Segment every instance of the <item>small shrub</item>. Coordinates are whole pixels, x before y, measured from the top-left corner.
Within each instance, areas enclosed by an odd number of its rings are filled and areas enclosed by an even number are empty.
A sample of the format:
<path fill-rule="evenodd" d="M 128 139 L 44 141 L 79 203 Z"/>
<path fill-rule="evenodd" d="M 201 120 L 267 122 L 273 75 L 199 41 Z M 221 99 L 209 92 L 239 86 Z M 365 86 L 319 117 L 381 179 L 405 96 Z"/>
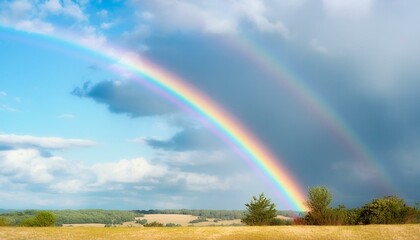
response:
<path fill-rule="evenodd" d="M 143 226 L 145 227 L 163 227 L 164 225 L 162 223 L 154 221 L 155 222 L 148 223 Z"/>
<path fill-rule="evenodd" d="M 196 218 L 198 219 L 195 219 L 189 222 L 189 223 L 193 224 L 196 223 L 205 222 L 209 221 L 205 218 L 207 217 L 200 216 L 198 217 Z"/>
<path fill-rule="evenodd" d="M 144 225 L 147 224 L 147 219 L 137 219 L 135 222 L 138 224 Z"/>
<path fill-rule="evenodd" d="M 270 225 L 274 226 L 285 225 L 292 225 L 292 220 L 287 219 L 283 219 L 275 218 L 270 222 Z"/>
<path fill-rule="evenodd" d="M 167 227 L 179 227 L 182 225 L 178 224 L 172 223 L 168 223 L 164 226 Z"/>
<path fill-rule="evenodd" d="M 8 226 L 8 222 L 7 222 L 6 218 L 2 217 L 0 217 L 0 227 L 4 226 Z"/>

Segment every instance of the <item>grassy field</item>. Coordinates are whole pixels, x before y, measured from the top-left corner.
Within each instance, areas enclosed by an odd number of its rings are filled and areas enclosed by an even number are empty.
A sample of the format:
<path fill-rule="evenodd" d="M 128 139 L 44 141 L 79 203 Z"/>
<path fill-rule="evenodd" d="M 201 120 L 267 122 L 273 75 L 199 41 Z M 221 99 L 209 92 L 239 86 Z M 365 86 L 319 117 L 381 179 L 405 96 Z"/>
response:
<path fill-rule="evenodd" d="M 239 239 L 243 240 L 252 239 L 267 239 L 265 240 L 280 239 L 300 240 L 309 239 L 341 239 L 358 240 L 362 239 L 373 240 L 402 239 L 420 239 L 420 224 L 415 225 L 379 225 L 357 226 L 287 226 L 265 227 L 186 227 L 164 228 L 84 228 L 80 227 L 68 228 L 40 228 L 4 227 L 0 228 L 0 239 L 5 240 L 22 240 L 26 239 L 37 240 L 87 239 L 91 240 L 108 239 L 123 239 L 127 240 L 136 239 L 146 239 L 150 240 L 161 239 L 173 239 L 180 240 L 188 239 L 192 240 L 205 239 Z"/>

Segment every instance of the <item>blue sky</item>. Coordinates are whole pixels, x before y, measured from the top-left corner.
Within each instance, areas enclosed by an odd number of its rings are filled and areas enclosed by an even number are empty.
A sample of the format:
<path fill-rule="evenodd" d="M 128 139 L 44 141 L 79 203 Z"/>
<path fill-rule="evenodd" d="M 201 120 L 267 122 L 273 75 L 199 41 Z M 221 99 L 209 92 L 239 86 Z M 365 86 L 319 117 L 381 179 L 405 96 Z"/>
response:
<path fill-rule="evenodd" d="M 106 208 L 110 209 L 189 208 L 241 209 L 251 196 L 264 192 L 282 209 L 290 209 L 287 200 L 278 196 L 270 183 L 193 115 L 155 91 L 132 80 L 129 72 L 119 68 L 118 64 L 76 46 L 46 37 L 68 35 L 89 46 L 112 46 L 149 60 L 204 92 L 249 128 L 282 162 L 304 189 L 317 185 L 325 185 L 333 192 L 335 203 L 354 207 L 384 195 L 397 194 L 411 203 L 419 200 L 420 163 L 419 159 L 420 127 L 419 94 L 420 30 L 415 23 L 419 21 L 420 4 L 415 1 L 344 0 L 236 1 L 181 1 L 18 0 L 0 2 L 0 208 Z M 256 63 L 256 59 L 240 48 L 238 39 L 254 42 L 253 47 L 265 52 L 280 76 L 296 86 L 305 86 L 311 94 L 302 100 L 280 79 Z M 361 158 L 324 119 L 325 113 L 320 113 L 315 98 L 322 102 L 327 112 L 335 114 L 370 155 L 368 160 Z"/>

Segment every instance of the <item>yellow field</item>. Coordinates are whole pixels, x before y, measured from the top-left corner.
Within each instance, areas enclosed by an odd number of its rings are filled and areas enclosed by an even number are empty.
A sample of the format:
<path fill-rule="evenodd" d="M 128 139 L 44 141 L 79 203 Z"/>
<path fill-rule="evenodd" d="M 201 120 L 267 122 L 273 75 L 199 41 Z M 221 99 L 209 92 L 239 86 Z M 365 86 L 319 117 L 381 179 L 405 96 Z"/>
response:
<path fill-rule="evenodd" d="M 241 224 L 241 220 L 240 219 L 230 220 L 221 220 L 217 222 L 214 222 L 215 218 L 207 218 L 208 222 L 202 222 L 193 224 L 189 223 L 191 221 L 197 219 L 197 216 L 188 215 L 174 214 L 145 214 L 144 217 L 137 217 L 137 219 L 147 219 L 149 223 L 155 221 L 159 222 L 164 224 L 171 223 L 179 224 L 183 226 L 187 226 L 191 225 L 196 226 L 203 226 L 222 225 Z"/>
<path fill-rule="evenodd" d="M 358 226 L 287 226 L 265 227 L 186 227 L 164 228 L 88 228 L 84 227 L 64 228 L 38 228 L 6 227 L 0 228 L 0 240 L 24 240 L 22 239 L 40 240 L 89 239 L 89 240 L 110 239 L 118 239 L 131 240 L 146 239 L 150 240 L 161 239 L 171 239 L 182 240 L 187 239 L 191 240 L 206 239 L 239 239 L 243 240 L 252 239 L 264 239 L 268 240 L 275 239 L 288 239 L 293 240 L 318 239 L 322 240 L 335 239 L 358 240 L 362 239 L 373 240 L 401 239 L 420 240 L 420 224 L 415 225 L 380 225 Z"/>

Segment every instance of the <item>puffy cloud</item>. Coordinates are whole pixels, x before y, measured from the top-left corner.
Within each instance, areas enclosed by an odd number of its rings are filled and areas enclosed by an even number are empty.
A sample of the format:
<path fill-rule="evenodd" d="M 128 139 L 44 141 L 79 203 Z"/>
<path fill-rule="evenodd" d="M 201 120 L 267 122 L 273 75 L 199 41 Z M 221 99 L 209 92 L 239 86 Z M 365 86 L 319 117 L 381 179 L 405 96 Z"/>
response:
<path fill-rule="evenodd" d="M 133 81 L 103 81 L 90 86 L 86 84 L 81 88 L 74 89 L 72 93 L 77 96 L 90 98 L 100 103 L 107 105 L 109 110 L 114 113 L 123 113 L 133 117 L 157 116 L 177 112 L 178 110 L 175 105 L 148 89 L 140 84 Z"/>
<path fill-rule="evenodd" d="M 229 179 L 222 180 L 218 177 L 213 175 L 198 173 L 191 173 L 182 172 L 175 174 L 174 178 L 169 181 L 177 183 L 182 182 L 187 190 L 204 192 L 212 190 L 226 190 L 231 188 Z"/>
<path fill-rule="evenodd" d="M 103 163 L 95 164 L 92 169 L 97 177 L 97 184 L 103 184 L 108 182 L 127 183 L 131 183 L 155 181 L 156 179 L 166 175 L 168 171 L 167 167 L 162 165 L 155 165 L 150 163 L 146 160 L 142 158 L 136 158 L 138 159 L 125 160 L 121 160 L 117 162 L 113 163 Z"/>
<path fill-rule="evenodd" d="M 43 156 L 39 150 L 33 149 L 19 149 L 15 150 L 0 151 L 0 173 L 9 177 L 13 179 L 12 181 L 22 182 L 27 183 L 49 183 L 54 179 L 54 175 L 56 171 L 65 169 L 66 165 L 64 159 L 57 157 L 47 157 Z"/>
<path fill-rule="evenodd" d="M 159 22 L 164 28 L 174 28 L 178 29 L 200 31 L 208 33 L 233 33 L 241 30 L 242 26 L 250 23 L 262 32 L 272 32 L 279 33 L 285 36 L 288 36 L 288 28 L 278 19 L 271 20 L 275 15 L 270 13 L 269 9 L 264 1 L 252 0 L 253 1 L 214 1 L 208 2 L 186 1 L 158 1 L 142 2 L 146 7 L 146 11 L 138 14 L 142 19 L 151 20 L 155 22 Z M 140 3 L 137 1 L 132 1 L 137 5 Z"/>
<path fill-rule="evenodd" d="M 65 1 L 53 0 L 49 0 L 39 6 L 40 10 L 55 15 L 63 14 L 63 15 L 71 17 L 79 21 L 86 21 L 87 17 L 83 11 L 80 5 L 70 0 Z"/>
<path fill-rule="evenodd" d="M 18 195 L 27 193 L 28 190 L 45 194 L 56 193 L 71 194 L 74 201 L 80 194 L 92 197 L 103 192 L 113 193 L 130 191 L 134 193 L 143 192 L 151 192 L 155 193 L 167 189 L 180 192 L 187 191 L 197 191 L 206 192 L 216 190 L 225 190 L 230 188 L 231 178 L 223 177 L 217 174 L 203 173 L 198 173 L 193 170 L 182 169 L 181 165 L 168 161 L 153 161 L 142 158 L 124 159 L 114 162 L 88 164 L 81 162 L 73 162 L 44 151 L 42 149 L 64 149 L 72 147 L 91 146 L 91 142 L 85 140 L 39 137 L 23 135 L 0 135 L 0 183 L 3 189 L 14 189 Z M 57 204 L 57 198 L 51 198 L 49 202 Z M 36 202 L 37 206 L 44 206 L 44 202 Z M 76 202 L 68 204 L 81 204 L 78 200 Z M 0 195 L 7 193 L 0 191 Z M 170 154 L 164 157 L 169 158 Z"/>

